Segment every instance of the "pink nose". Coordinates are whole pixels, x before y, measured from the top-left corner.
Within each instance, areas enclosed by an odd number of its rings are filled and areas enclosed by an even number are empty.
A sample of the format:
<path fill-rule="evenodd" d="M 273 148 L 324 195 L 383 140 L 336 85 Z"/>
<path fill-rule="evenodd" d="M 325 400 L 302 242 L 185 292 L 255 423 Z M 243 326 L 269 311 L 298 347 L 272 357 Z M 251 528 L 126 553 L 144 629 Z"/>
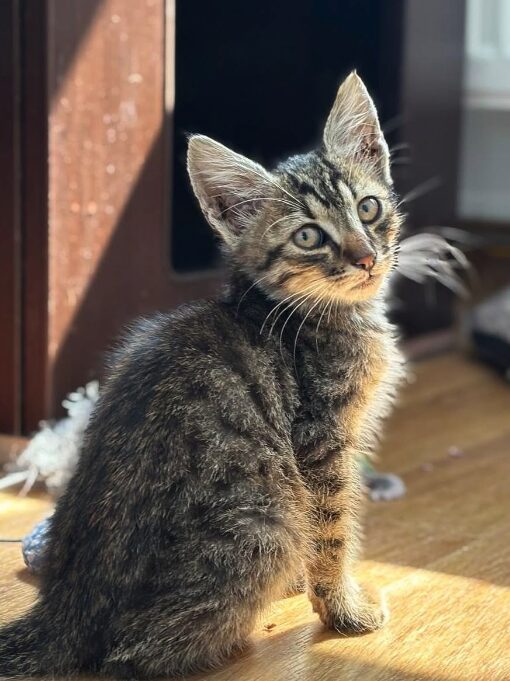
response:
<path fill-rule="evenodd" d="M 360 268 L 364 270 L 370 271 L 373 267 L 375 263 L 375 258 L 373 254 L 368 254 L 354 260 L 352 264 L 355 266 Z"/>

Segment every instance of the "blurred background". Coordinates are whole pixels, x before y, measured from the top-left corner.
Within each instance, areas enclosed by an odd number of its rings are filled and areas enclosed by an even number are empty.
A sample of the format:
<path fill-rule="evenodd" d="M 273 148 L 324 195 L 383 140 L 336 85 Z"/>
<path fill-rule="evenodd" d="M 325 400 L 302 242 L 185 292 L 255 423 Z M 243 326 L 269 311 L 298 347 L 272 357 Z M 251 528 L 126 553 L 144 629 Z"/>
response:
<path fill-rule="evenodd" d="M 461 243 L 473 264 L 469 300 L 462 302 L 441 286 L 400 282 L 395 313 L 411 353 L 418 356 L 469 343 L 490 359 L 495 339 L 474 333 L 471 321 L 477 306 L 510 283 L 510 187 L 506 170 L 510 153 L 510 2 L 497 0 L 289 0 L 254 2 L 187 0 L 1 0 L 0 5 L 0 76 L 3 94 L 0 115 L 0 232 L 0 433 L 31 433 L 41 419 L 59 416 L 64 395 L 101 374 L 104 356 L 125 324 L 134 317 L 215 292 L 223 279 L 216 246 L 191 194 L 185 172 L 186 133 L 201 131 L 266 164 L 315 145 L 340 80 L 355 67 L 374 95 L 394 156 L 394 174 L 398 191 L 409 196 L 407 234 L 440 230 Z M 509 353 L 502 340 L 494 363 L 504 370 Z M 495 312 L 499 326 L 504 312 Z"/>

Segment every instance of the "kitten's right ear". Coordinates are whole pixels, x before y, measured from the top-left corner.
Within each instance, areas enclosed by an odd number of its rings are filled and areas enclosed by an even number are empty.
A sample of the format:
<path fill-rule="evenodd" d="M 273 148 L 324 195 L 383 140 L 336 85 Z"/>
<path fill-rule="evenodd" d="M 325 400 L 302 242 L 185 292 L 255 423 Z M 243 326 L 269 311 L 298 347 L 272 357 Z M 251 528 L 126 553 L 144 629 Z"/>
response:
<path fill-rule="evenodd" d="M 326 149 L 333 154 L 357 159 L 371 167 L 382 176 L 385 181 L 391 185 L 390 162 L 388 147 L 382 132 L 374 103 L 361 79 L 356 72 L 352 72 L 343 82 L 340 86 L 332 109 L 330 113 L 325 127 L 323 139 Z"/>
<path fill-rule="evenodd" d="M 203 135 L 195 135 L 190 138 L 188 148 L 187 167 L 192 186 L 205 217 L 229 248 L 234 248 L 239 237 L 245 228 L 249 225 L 260 208 L 263 200 L 273 188 L 271 175 L 260 165 Z"/>

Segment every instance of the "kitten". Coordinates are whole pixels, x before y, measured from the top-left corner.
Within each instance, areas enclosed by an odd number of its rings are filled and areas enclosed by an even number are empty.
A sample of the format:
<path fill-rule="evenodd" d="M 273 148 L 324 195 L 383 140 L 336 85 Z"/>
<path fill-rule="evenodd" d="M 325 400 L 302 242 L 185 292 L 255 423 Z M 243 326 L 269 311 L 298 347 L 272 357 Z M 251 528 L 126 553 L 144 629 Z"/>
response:
<path fill-rule="evenodd" d="M 84 440 L 79 466 L 54 514 L 38 601 L 28 614 L 0 630 L 0 675 L 67 675 L 82 672 L 137 678 L 178 675 L 216 665 L 244 645 L 261 610 L 304 570 L 311 605 L 326 626 L 344 633 L 374 631 L 384 623 L 384 610 L 366 596 L 351 574 L 359 543 L 360 484 L 359 455 L 371 451 L 403 370 L 393 328 L 386 319 L 384 298 L 387 276 L 395 263 L 400 219 L 390 177 L 389 156 L 373 104 L 360 78 L 354 72 L 341 84 L 318 151 L 288 159 L 271 172 L 203 135 L 189 141 L 188 168 L 193 188 L 207 220 L 220 237 L 230 265 L 229 285 L 220 300 L 194 303 L 138 323 L 117 354 Z"/>

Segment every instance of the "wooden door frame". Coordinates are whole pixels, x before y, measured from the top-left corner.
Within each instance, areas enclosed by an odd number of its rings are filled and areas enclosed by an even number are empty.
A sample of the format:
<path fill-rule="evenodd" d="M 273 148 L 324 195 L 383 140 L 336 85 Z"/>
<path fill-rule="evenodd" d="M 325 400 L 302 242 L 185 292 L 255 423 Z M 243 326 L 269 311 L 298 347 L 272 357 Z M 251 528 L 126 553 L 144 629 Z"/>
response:
<path fill-rule="evenodd" d="M 188 299 L 204 295 L 219 285 L 220 273 L 212 272 L 182 277 L 171 272 L 169 221 L 173 86 L 171 78 L 174 0 L 157 0 L 151 5 L 127 4 L 120 0 L 39 0 L 35 3 L 9 0 L 16 13 L 16 58 L 11 58 L 17 108 L 10 118 L 20 133 L 11 135 L 12 153 L 22 172 L 7 175 L 17 179 L 18 217 L 9 219 L 9 255 L 5 256 L 16 273 L 9 274 L 10 296 L 0 293 L 0 313 L 10 320 L 9 345 L 1 355 L 13 375 L 0 397 L 11 400 L 2 428 L 8 432 L 31 432 L 40 420 L 62 414 L 60 403 L 65 394 L 101 372 L 103 357 L 124 325 L 138 315 L 172 307 Z M 109 166 L 125 169 L 126 165 L 141 169 L 123 205 L 111 205 L 114 212 L 111 237 L 93 253 L 94 267 L 79 274 L 80 301 L 66 303 L 69 274 L 84 264 L 76 245 L 86 241 L 95 245 L 95 233 L 85 212 L 94 203 L 83 194 L 83 207 L 75 210 L 69 179 L 74 172 L 80 190 L 106 170 L 100 163 L 105 117 L 118 106 L 119 99 L 138 109 L 138 118 L 128 123 L 127 142 L 108 149 Z M 81 93 L 76 83 L 83 61 L 92 112 L 78 103 Z M 89 155 L 80 145 L 87 135 L 101 148 Z M 142 146 L 143 129 L 152 124 L 155 136 L 151 144 Z M 68 329 L 62 333 L 57 348 L 55 339 L 62 318 L 67 318 Z M 125 65 L 133 53 L 139 61 L 140 74 Z M 105 91 L 104 102 L 95 96 L 95 86 Z M 11 257 L 14 246 L 19 250 L 17 258 Z M 94 196 L 98 212 L 104 207 Z M 114 179 L 105 174 L 105 186 Z M 121 42 L 128 41 L 128 55 Z"/>
<path fill-rule="evenodd" d="M 36 428 L 41 419 L 50 416 L 47 407 L 49 394 L 47 353 L 48 305 L 48 104 L 47 77 L 47 25 L 48 17 L 46 0 L 39 0 L 35 3 L 24 1 L 21 19 L 22 51 L 21 55 L 22 75 L 21 79 L 22 97 L 21 120 L 22 137 L 21 154 L 23 171 L 22 180 L 22 258 L 23 262 L 22 283 L 22 386 L 21 432 L 28 433 Z"/>
<path fill-rule="evenodd" d="M 0 264 L 0 432 L 19 432 L 21 425 L 21 298 L 21 215 L 20 149 L 19 32 L 19 2 L 13 1 L 0 3 L 0 79 L 2 83 L 2 124 L 0 130 L 0 208 L 1 215 Z"/>

